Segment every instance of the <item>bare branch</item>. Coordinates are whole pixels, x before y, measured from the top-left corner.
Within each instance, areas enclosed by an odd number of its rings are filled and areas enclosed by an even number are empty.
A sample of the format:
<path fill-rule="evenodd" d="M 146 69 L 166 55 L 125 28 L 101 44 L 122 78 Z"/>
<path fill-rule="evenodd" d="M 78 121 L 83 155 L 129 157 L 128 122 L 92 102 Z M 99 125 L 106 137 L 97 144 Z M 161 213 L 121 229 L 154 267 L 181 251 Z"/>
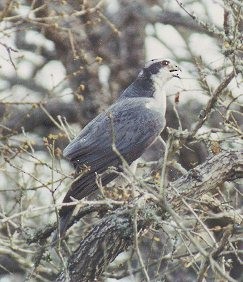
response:
<path fill-rule="evenodd" d="M 222 94 L 222 92 L 228 85 L 235 76 L 235 72 L 233 70 L 221 83 L 216 89 L 212 95 L 212 96 L 208 102 L 205 109 L 202 114 L 200 114 L 199 120 L 192 131 L 192 136 L 196 134 L 198 130 L 204 123 L 206 121 L 209 114 L 217 101 L 218 97 Z"/>
<path fill-rule="evenodd" d="M 69 274 L 71 281 L 90 281 L 99 277 L 107 267 L 109 263 L 113 261 L 119 253 L 124 251 L 133 243 L 134 231 L 132 220 L 133 212 L 133 203 L 129 205 L 119 209 L 103 218 L 90 232 L 82 241 L 79 247 L 70 258 L 68 266 Z M 238 152 L 224 152 L 209 159 L 204 163 L 169 185 L 179 193 L 169 200 L 171 206 L 170 211 L 174 215 L 179 206 L 183 204 L 181 200 L 182 195 L 196 199 L 199 196 L 214 188 L 228 180 L 230 181 L 239 171 L 243 172 L 243 155 Z M 152 224 L 152 217 L 144 214 L 151 209 L 151 204 L 153 205 L 155 200 L 158 204 L 157 209 L 161 210 L 162 200 L 158 195 L 155 197 L 151 196 L 152 201 L 144 201 L 144 205 L 139 207 L 138 220 L 138 232 L 147 228 Z M 199 249 L 199 246 L 193 238 L 189 230 L 182 228 L 193 241 L 195 246 Z M 63 272 L 56 281 L 65 281 L 65 275 Z M 219 249 L 212 254 L 214 258 L 220 254 L 222 244 Z M 207 258 L 207 252 L 200 247 L 200 252 Z M 217 264 L 213 259 L 213 266 Z M 166 203 L 166 211 L 169 206 Z"/>

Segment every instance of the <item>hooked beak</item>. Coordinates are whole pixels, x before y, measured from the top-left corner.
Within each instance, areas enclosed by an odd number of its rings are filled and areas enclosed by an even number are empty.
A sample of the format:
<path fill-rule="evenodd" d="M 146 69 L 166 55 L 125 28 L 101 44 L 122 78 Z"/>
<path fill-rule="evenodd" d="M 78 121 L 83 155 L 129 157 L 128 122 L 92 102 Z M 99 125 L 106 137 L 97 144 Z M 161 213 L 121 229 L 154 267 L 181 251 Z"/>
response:
<path fill-rule="evenodd" d="M 173 72 L 174 72 L 173 77 L 179 78 L 180 79 L 179 73 L 178 72 L 182 70 L 178 67 L 174 68 L 168 71 Z"/>
<path fill-rule="evenodd" d="M 178 67 L 178 69 L 174 69 L 170 70 L 170 72 L 174 72 L 173 75 L 173 77 L 181 78 L 180 77 L 178 72 L 181 71 Z"/>

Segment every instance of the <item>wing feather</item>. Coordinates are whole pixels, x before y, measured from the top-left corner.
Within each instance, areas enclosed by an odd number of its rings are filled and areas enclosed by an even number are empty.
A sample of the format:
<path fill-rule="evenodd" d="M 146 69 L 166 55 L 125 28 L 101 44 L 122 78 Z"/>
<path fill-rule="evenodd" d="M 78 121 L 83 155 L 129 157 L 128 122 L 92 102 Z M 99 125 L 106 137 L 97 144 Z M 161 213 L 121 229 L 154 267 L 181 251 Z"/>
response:
<path fill-rule="evenodd" d="M 165 123 L 163 118 L 160 113 L 151 111 L 145 107 L 146 101 L 142 103 L 135 98 L 131 98 L 116 103 L 105 112 L 101 114 L 84 128 L 81 132 L 65 149 L 63 153 L 65 157 L 69 159 L 76 168 L 85 165 L 91 167 L 91 171 L 96 171 L 103 167 L 105 172 L 108 166 L 115 166 L 119 158 L 114 152 L 112 148 L 112 144 L 114 140 L 117 149 L 130 164 L 141 155 L 148 146 L 152 143 L 162 130 Z"/>
<path fill-rule="evenodd" d="M 72 197 L 77 199 L 81 199 L 91 194 L 98 189 L 96 182 L 96 173 L 101 174 L 106 171 L 108 167 L 113 166 L 120 169 L 121 161 L 119 156 L 112 150 L 112 144 L 115 143 L 116 148 L 130 165 L 135 160 L 140 157 L 145 150 L 157 137 L 163 129 L 165 125 L 165 121 L 163 115 L 146 107 L 146 103 L 150 101 L 150 98 L 128 98 L 119 100 L 114 104 L 105 112 L 99 115 L 84 128 L 81 132 L 64 150 L 63 155 L 70 160 L 76 169 L 77 174 L 84 164 L 91 168 L 87 173 L 72 183 L 71 187 L 64 198 L 63 202 L 70 202 Z M 60 231 L 61 238 L 67 228 L 69 220 L 74 208 L 73 206 L 63 206 L 59 212 L 61 216 Z M 102 176 L 102 182 L 104 186 L 117 177 L 117 173 L 109 173 Z"/>

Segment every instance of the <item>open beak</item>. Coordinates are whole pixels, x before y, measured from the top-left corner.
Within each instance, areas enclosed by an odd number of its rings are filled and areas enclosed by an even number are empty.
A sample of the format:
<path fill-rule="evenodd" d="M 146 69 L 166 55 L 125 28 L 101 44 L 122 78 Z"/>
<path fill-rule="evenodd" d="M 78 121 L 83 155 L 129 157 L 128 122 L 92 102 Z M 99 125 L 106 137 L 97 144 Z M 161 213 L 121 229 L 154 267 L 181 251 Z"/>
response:
<path fill-rule="evenodd" d="M 179 73 L 178 72 L 182 70 L 179 68 L 174 68 L 176 69 L 171 69 L 170 72 L 173 72 L 173 77 L 176 77 L 180 79 Z"/>

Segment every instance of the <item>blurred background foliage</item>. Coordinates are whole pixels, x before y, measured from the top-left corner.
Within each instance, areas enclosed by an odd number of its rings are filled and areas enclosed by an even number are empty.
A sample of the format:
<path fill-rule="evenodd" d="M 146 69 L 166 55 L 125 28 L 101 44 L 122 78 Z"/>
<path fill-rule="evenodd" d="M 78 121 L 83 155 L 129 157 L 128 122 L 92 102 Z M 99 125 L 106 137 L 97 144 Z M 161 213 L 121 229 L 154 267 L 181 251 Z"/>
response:
<path fill-rule="evenodd" d="M 165 56 L 178 62 L 182 69 L 182 80 L 168 86 L 170 97 L 168 97 L 167 126 L 176 130 L 192 133 L 192 139 L 183 142 L 174 157 L 186 171 L 204 162 L 208 156 L 232 149 L 239 150 L 242 145 L 242 113 L 243 27 L 242 2 L 237 0 L 203 0 L 197 1 L 143 0 L 112 0 L 108 1 L 88 0 L 53 1 L 1 0 L 0 8 L 0 174 L 0 281 L 52 281 L 62 268 L 65 260 L 60 253 L 58 257 L 52 250 L 46 251 L 39 259 L 40 247 L 37 243 L 28 245 L 28 240 L 36 230 L 56 220 L 56 212 L 64 194 L 72 180 L 72 168 L 62 157 L 62 150 L 69 141 L 83 126 L 114 101 L 125 88 L 134 80 L 146 60 Z M 171 268 L 166 281 L 196 281 L 195 270 L 191 263 L 177 261 Z M 229 191 L 223 186 L 219 200 L 227 202 L 239 212 L 242 204 L 242 191 L 238 182 L 226 184 L 231 187 Z M 242 279 L 242 260 L 235 258 L 229 267 L 234 279 Z M 149 253 L 146 247 L 151 238 L 151 233 L 141 239 L 141 247 L 144 253 Z M 162 248 L 167 240 L 160 234 L 156 234 L 157 248 Z M 211 107 L 207 108 L 208 103 L 216 92 L 219 85 L 223 86 Z M 140 275 L 123 281 L 142 281 Z M 165 130 L 162 135 L 166 141 L 169 133 Z M 222 85 L 229 74 L 233 74 L 228 82 Z M 174 181 L 179 175 L 172 173 L 170 177 Z M 136 263 L 132 261 L 130 266 L 131 270 Z M 158 279 L 150 281 L 163 281 L 160 275 Z M 92 225 L 89 220 L 86 230 Z M 153 160 L 153 153 L 148 158 Z M 71 249 L 76 247 L 70 243 Z"/>

